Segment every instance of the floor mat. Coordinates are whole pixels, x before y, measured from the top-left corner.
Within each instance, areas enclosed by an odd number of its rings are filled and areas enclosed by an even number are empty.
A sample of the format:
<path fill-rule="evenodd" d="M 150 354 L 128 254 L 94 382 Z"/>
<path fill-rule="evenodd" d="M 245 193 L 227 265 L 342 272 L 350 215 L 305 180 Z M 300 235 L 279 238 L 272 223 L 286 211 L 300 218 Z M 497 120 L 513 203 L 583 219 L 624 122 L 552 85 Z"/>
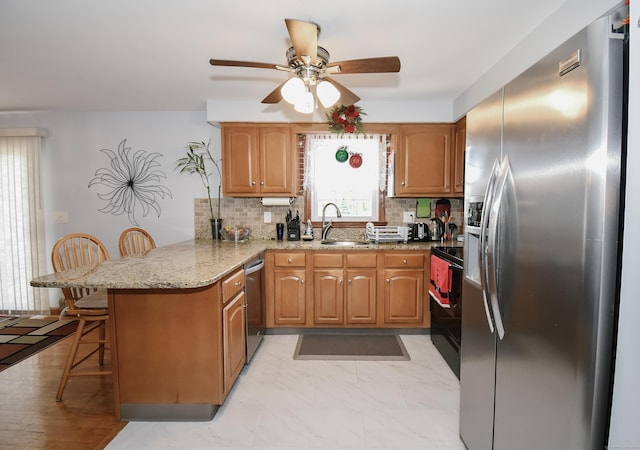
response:
<path fill-rule="evenodd" d="M 381 361 L 402 360 L 411 360 L 400 337 L 396 335 L 324 334 L 304 334 L 299 337 L 294 356 L 295 360 L 377 360 Z"/>
<path fill-rule="evenodd" d="M 3 315 L 0 319 L 0 371 L 5 369 L 23 360 L 45 348 L 74 333 L 78 322 L 74 320 L 60 320 L 53 316 L 17 316 L 9 317 Z"/>

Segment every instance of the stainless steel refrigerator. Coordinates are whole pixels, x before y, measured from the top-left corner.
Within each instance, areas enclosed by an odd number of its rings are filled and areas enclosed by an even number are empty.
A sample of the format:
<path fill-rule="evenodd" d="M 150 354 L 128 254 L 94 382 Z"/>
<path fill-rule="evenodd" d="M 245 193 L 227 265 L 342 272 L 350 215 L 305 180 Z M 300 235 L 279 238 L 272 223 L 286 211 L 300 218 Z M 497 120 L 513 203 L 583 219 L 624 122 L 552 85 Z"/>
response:
<path fill-rule="evenodd" d="M 624 29 L 618 30 L 620 14 L 598 20 L 563 44 L 467 114 L 467 141 L 465 175 L 465 261 L 462 305 L 460 436 L 470 450 L 499 449 L 509 450 L 540 449 L 603 449 L 606 441 L 615 314 L 620 227 L 621 166 L 623 162 L 624 98 Z"/>

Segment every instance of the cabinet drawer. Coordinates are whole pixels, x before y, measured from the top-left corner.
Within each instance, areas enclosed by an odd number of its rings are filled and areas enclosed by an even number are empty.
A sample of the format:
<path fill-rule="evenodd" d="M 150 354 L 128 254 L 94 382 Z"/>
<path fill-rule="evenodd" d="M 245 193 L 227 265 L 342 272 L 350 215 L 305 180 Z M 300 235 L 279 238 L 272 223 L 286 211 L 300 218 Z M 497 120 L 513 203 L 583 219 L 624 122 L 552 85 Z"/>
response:
<path fill-rule="evenodd" d="M 396 267 L 400 268 L 409 267 L 420 268 L 423 266 L 424 258 L 423 254 L 401 254 L 385 254 L 384 259 L 385 263 L 385 267 Z"/>
<path fill-rule="evenodd" d="M 276 253 L 274 256 L 274 265 L 282 267 L 304 267 L 306 262 L 306 255 L 303 253 Z"/>
<path fill-rule="evenodd" d="M 244 274 L 244 270 L 241 269 L 226 277 L 222 282 L 222 296 L 223 304 L 234 298 L 237 293 L 241 291 L 244 287 L 245 281 Z"/>
<path fill-rule="evenodd" d="M 343 263 L 343 256 L 341 253 L 329 254 L 317 254 L 317 253 L 313 255 L 314 267 L 342 267 Z"/>
<path fill-rule="evenodd" d="M 353 254 L 346 254 L 346 267 L 360 267 L 375 268 L 377 265 L 377 253 L 355 253 Z"/>

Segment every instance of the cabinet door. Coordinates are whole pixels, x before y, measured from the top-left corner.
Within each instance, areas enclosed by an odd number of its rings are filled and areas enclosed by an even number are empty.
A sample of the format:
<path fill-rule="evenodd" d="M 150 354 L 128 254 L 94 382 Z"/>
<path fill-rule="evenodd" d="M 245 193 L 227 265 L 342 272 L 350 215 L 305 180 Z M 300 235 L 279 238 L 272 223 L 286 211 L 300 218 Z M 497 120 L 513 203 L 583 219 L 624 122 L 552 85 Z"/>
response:
<path fill-rule="evenodd" d="M 424 287 L 423 289 L 424 275 L 422 270 L 386 269 L 384 272 L 385 285 L 384 290 L 384 322 L 387 324 L 406 324 L 421 323 L 423 319 L 423 304 L 422 306 Z"/>
<path fill-rule="evenodd" d="M 259 191 L 264 194 L 282 194 L 295 195 L 294 166 L 294 157 L 291 146 L 291 133 L 288 125 L 286 126 L 278 126 L 262 127 L 259 129 L 260 145 L 259 151 L 260 167 L 260 182 Z"/>
<path fill-rule="evenodd" d="M 278 325 L 304 325 L 306 320 L 305 309 L 305 287 L 304 283 L 305 269 L 295 269 L 285 270 L 275 269 L 274 274 L 274 323 Z"/>
<path fill-rule="evenodd" d="M 314 306 L 314 323 L 319 324 L 343 324 L 344 320 L 344 296 L 343 269 L 323 269 L 321 270 L 314 270 L 314 282 L 313 286 L 314 296 L 313 300 Z"/>
<path fill-rule="evenodd" d="M 223 183 L 223 191 L 224 195 L 244 195 L 257 194 L 259 187 L 259 174 L 258 169 L 259 165 L 258 150 L 259 145 L 258 138 L 258 132 L 256 126 L 223 126 L 222 132 L 223 138 L 222 153 Z"/>
<path fill-rule="evenodd" d="M 451 160 L 453 128 L 450 124 L 403 126 L 400 130 L 400 142 L 397 150 L 395 166 L 396 184 L 396 195 L 402 197 L 431 196 L 452 194 L 451 179 Z"/>
<path fill-rule="evenodd" d="M 245 297 L 244 292 L 240 292 L 236 297 L 223 308 L 223 347 L 224 355 L 223 359 L 224 371 L 224 388 L 225 396 L 230 391 L 233 384 L 243 368 L 246 360 L 246 318 Z"/>
<path fill-rule="evenodd" d="M 453 190 L 454 194 L 463 194 L 464 188 L 464 161 L 466 142 L 466 118 L 462 118 L 455 125 L 453 161 Z"/>
<path fill-rule="evenodd" d="M 346 295 L 346 322 L 349 324 L 376 324 L 376 275 L 377 271 L 374 269 L 348 269 L 346 272 L 347 276 Z"/>

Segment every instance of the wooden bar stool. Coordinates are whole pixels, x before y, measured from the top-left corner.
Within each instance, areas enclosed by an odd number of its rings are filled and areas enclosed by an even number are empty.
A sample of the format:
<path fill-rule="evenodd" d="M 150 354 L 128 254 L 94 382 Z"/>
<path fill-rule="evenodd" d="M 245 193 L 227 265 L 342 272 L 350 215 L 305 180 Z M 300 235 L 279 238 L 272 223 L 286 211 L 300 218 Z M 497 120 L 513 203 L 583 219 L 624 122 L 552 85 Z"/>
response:
<path fill-rule="evenodd" d="M 98 352 L 100 368 L 104 367 L 104 353 L 108 340 L 106 334 L 106 323 L 109 317 L 108 310 L 107 291 L 87 288 L 62 288 L 66 305 L 60 316 L 79 321 L 65 365 L 56 396 L 56 401 L 61 401 L 69 377 L 76 376 L 111 375 L 112 370 L 93 370 L 89 371 L 75 370 L 77 366 L 89 358 L 94 353 Z M 58 272 L 67 270 L 93 267 L 109 259 L 109 255 L 105 246 L 96 238 L 88 234 L 74 233 L 60 238 L 53 247 L 52 254 L 53 271 Z M 76 361 L 78 350 L 80 344 L 91 344 L 95 347 L 86 355 Z M 98 338 L 85 338 L 86 334 L 98 328 Z"/>
<path fill-rule="evenodd" d="M 134 227 L 124 230 L 121 234 L 119 240 L 119 249 L 122 256 L 141 255 L 156 247 L 155 241 L 147 231 L 141 228 Z"/>

